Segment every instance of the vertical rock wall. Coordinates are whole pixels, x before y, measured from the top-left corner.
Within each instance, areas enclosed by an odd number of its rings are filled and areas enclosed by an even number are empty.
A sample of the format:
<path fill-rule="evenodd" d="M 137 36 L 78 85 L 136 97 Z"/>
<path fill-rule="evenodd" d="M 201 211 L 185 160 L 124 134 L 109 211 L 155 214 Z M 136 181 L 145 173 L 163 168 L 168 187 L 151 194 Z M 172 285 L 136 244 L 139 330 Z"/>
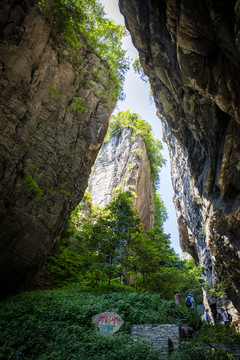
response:
<path fill-rule="evenodd" d="M 239 88 L 240 72 L 240 26 L 240 1 L 219 1 L 215 2 L 210 0 L 194 2 L 189 0 L 134 1 L 119 0 L 120 8 L 125 17 L 127 26 L 132 36 L 133 41 L 139 52 L 140 59 L 144 69 L 150 80 L 159 115 L 165 123 L 165 138 L 169 146 L 172 163 L 172 173 L 182 250 L 188 251 L 199 262 L 204 265 L 204 276 L 213 284 L 220 280 L 228 285 L 226 300 L 233 302 L 234 307 L 240 311 L 239 301 L 240 281 L 240 122 L 239 112 L 240 106 Z"/>
<path fill-rule="evenodd" d="M 71 212 L 79 202 L 86 188 L 90 172 L 107 130 L 109 116 L 116 102 L 105 95 L 105 89 L 114 91 L 113 85 L 109 85 L 110 81 L 108 69 L 95 54 L 91 53 L 83 39 L 81 51 L 73 58 L 70 48 L 56 39 L 52 41 L 51 35 L 52 26 L 39 11 L 37 7 L 38 2 L 6 0 L 0 3 L 1 26 L 0 31 L 1 42 L 0 47 L 0 141 L 1 145 L 0 162 L 0 254 L 1 292 L 2 296 L 18 290 L 30 283 L 38 273 L 46 256 L 66 222 Z"/>
<path fill-rule="evenodd" d="M 112 137 L 108 142 L 104 144 L 102 149 L 95 163 L 90 182 L 89 190 L 94 205 L 105 206 L 111 201 L 115 188 L 122 186 L 123 191 L 130 190 L 136 193 L 135 205 L 143 224 L 144 229 L 148 229 L 154 227 L 154 191 L 151 176 L 150 164 L 146 150 L 146 147 L 140 135 L 133 139 L 131 129 L 125 127 L 120 134 Z"/>

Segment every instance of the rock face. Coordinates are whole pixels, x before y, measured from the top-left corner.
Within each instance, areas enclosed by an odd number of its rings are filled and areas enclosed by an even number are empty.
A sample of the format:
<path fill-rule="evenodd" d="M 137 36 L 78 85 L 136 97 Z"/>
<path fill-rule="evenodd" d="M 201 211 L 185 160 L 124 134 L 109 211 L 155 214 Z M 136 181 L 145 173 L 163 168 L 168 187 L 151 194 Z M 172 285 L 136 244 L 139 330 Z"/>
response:
<path fill-rule="evenodd" d="M 34 2 L 25 0 L 21 1 L 6 0 L 1 2 L 0 9 L 1 24 L 0 67 L 1 74 L 0 81 L 1 147 L 0 184 L 0 249 L 1 295 L 3 296 L 20 289 L 30 283 L 37 274 L 56 237 L 61 231 L 74 207 L 79 203 L 87 185 L 90 172 L 107 130 L 109 116 L 116 102 L 104 95 L 105 85 L 110 79 L 108 69 L 95 54 L 90 52 L 83 40 L 81 51 L 72 63 L 71 51 L 50 37 L 52 26 L 40 12 Z M 96 72 L 101 78 L 101 85 L 96 78 Z"/>
<path fill-rule="evenodd" d="M 149 77 L 159 115 L 164 120 L 165 138 L 168 143 L 172 162 L 172 175 L 182 250 L 189 252 L 197 261 L 204 265 L 204 276 L 213 284 L 220 280 L 228 284 L 227 301 L 231 300 L 234 307 L 240 311 L 239 293 L 240 289 L 240 180 L 240 100 L 239 95 L 240 61 L 240 1 L 214 1 L 210 0 L 194 2 L 189 0 L 162 0 L 134 1 L 120 0 L 120 8 L 126 20 L 126 24 L 132 36 L 133 41 L 139 52 L 140 59 L 145 72 Z"/>
<path fill-rule="evenodd" d="M 104 144 L 102 149 L 95 163 L 90 182 L 89 191 L 92 197 L 92 201 L 94 205 L 105 206 L 112 200 L 114 189 L 122 186 L 123 191 L 130 190 L 136 193 L 135 205 L 143 224 L 145 230 L 154 227 L 154 191 L 151 178 L 150 165 L 145 144 L 140 135 L 133 139 L 132 136 L 132 130 L 128 128 L 124 128 L 120 134 L 112 137 L 108 142 Z"/>

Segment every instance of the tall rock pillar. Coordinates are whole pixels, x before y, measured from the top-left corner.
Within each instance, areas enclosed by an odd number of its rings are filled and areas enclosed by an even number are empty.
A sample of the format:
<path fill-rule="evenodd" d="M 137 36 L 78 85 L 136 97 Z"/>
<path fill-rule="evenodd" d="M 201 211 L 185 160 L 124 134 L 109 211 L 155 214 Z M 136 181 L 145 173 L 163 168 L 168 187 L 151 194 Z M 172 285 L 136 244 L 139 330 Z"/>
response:
<path fill-rule="evenodd" d="M 92 197 L 93 205 L 105 206 L 111 201 L 115 188 L 122 187 L 123 190 L 130 190 L 136 193 L 135 205 L 143 224 L 145 230 L 154 227 L 154 191 L 151 176 L 150 164 L 147 153 L 145 144 L 141 136 L 137 135 L 135 139 L 132 138 L 132 130 L 128 128 L 124 128 L 120 134 L 112 137 L 109 141 L 105 143 L 94 165 L 90 181 L 89 192 Z"/>

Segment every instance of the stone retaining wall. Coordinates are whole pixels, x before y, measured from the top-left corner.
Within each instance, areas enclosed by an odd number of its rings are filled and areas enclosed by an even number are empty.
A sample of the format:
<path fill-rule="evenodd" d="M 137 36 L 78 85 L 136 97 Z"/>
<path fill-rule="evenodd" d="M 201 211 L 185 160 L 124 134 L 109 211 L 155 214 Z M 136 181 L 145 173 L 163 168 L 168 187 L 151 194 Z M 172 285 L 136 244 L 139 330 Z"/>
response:
<path fill-rule="evenodd" d="M 180 334 L 182 333 L 179 326 L 175 324 L 167 324 L 155 325 L 149 324 L 151 325 L 135 325 L 131 326 L 131 334 L 134 339 L 144 339 L 150 342 L 151 346 L 157 350 L 160 350 L 161 358 L 166 359 L 172 351 L 177 350 L 179 345 L 180 339 Z"/>

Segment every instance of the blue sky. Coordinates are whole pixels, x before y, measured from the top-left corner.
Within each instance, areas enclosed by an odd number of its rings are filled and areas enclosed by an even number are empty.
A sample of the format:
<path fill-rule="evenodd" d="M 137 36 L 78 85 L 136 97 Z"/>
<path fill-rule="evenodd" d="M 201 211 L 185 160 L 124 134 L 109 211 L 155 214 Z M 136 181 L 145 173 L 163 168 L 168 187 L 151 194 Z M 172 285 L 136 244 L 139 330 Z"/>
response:
<path fill-rule="evenodd" d="M 131 68 L 127 73 L 124 88 L 124 92 L 126 96 L 124 101 L 118 102 L 117 107 L 114 112 L 130 110 L 130 112 L 134 112 L 137 113 L 152 126 L 154 137 L 163 143 L 163 157 L 167 160 L 167 164 L 162 169 L 160 175 L 161 179 L 159 193 L 167 209 L 169 219 L 165 222 L 164 227 L 165 233 L 170 234 L 171 238 L 172 246 L 178 254 L 182 252 L 179 243 L 179 236 L 177 228 L 177 223 L 175 209 L 173 203 L 173 192 L 170 174 L 170 170 L 169 157 L 166 144 L 162 142 L 162 125 L 160 120 L 156 115 L 156 108 L 154 102 L 150 100 L 150 87 L 140 79 L 139 75 L 135 74 Z M 118 8 L 118 0 L 101 0 L 100 2 L 103 4 L 107 17 L 115 21 L 116 23 L 124 25 L 124 20 Z M 132 43 L 130 35 L 123 39 L 123 46 L 126 51 L 127 49 L 127 56 L 134 61 L 138 57 L 138 53 Z"/>

